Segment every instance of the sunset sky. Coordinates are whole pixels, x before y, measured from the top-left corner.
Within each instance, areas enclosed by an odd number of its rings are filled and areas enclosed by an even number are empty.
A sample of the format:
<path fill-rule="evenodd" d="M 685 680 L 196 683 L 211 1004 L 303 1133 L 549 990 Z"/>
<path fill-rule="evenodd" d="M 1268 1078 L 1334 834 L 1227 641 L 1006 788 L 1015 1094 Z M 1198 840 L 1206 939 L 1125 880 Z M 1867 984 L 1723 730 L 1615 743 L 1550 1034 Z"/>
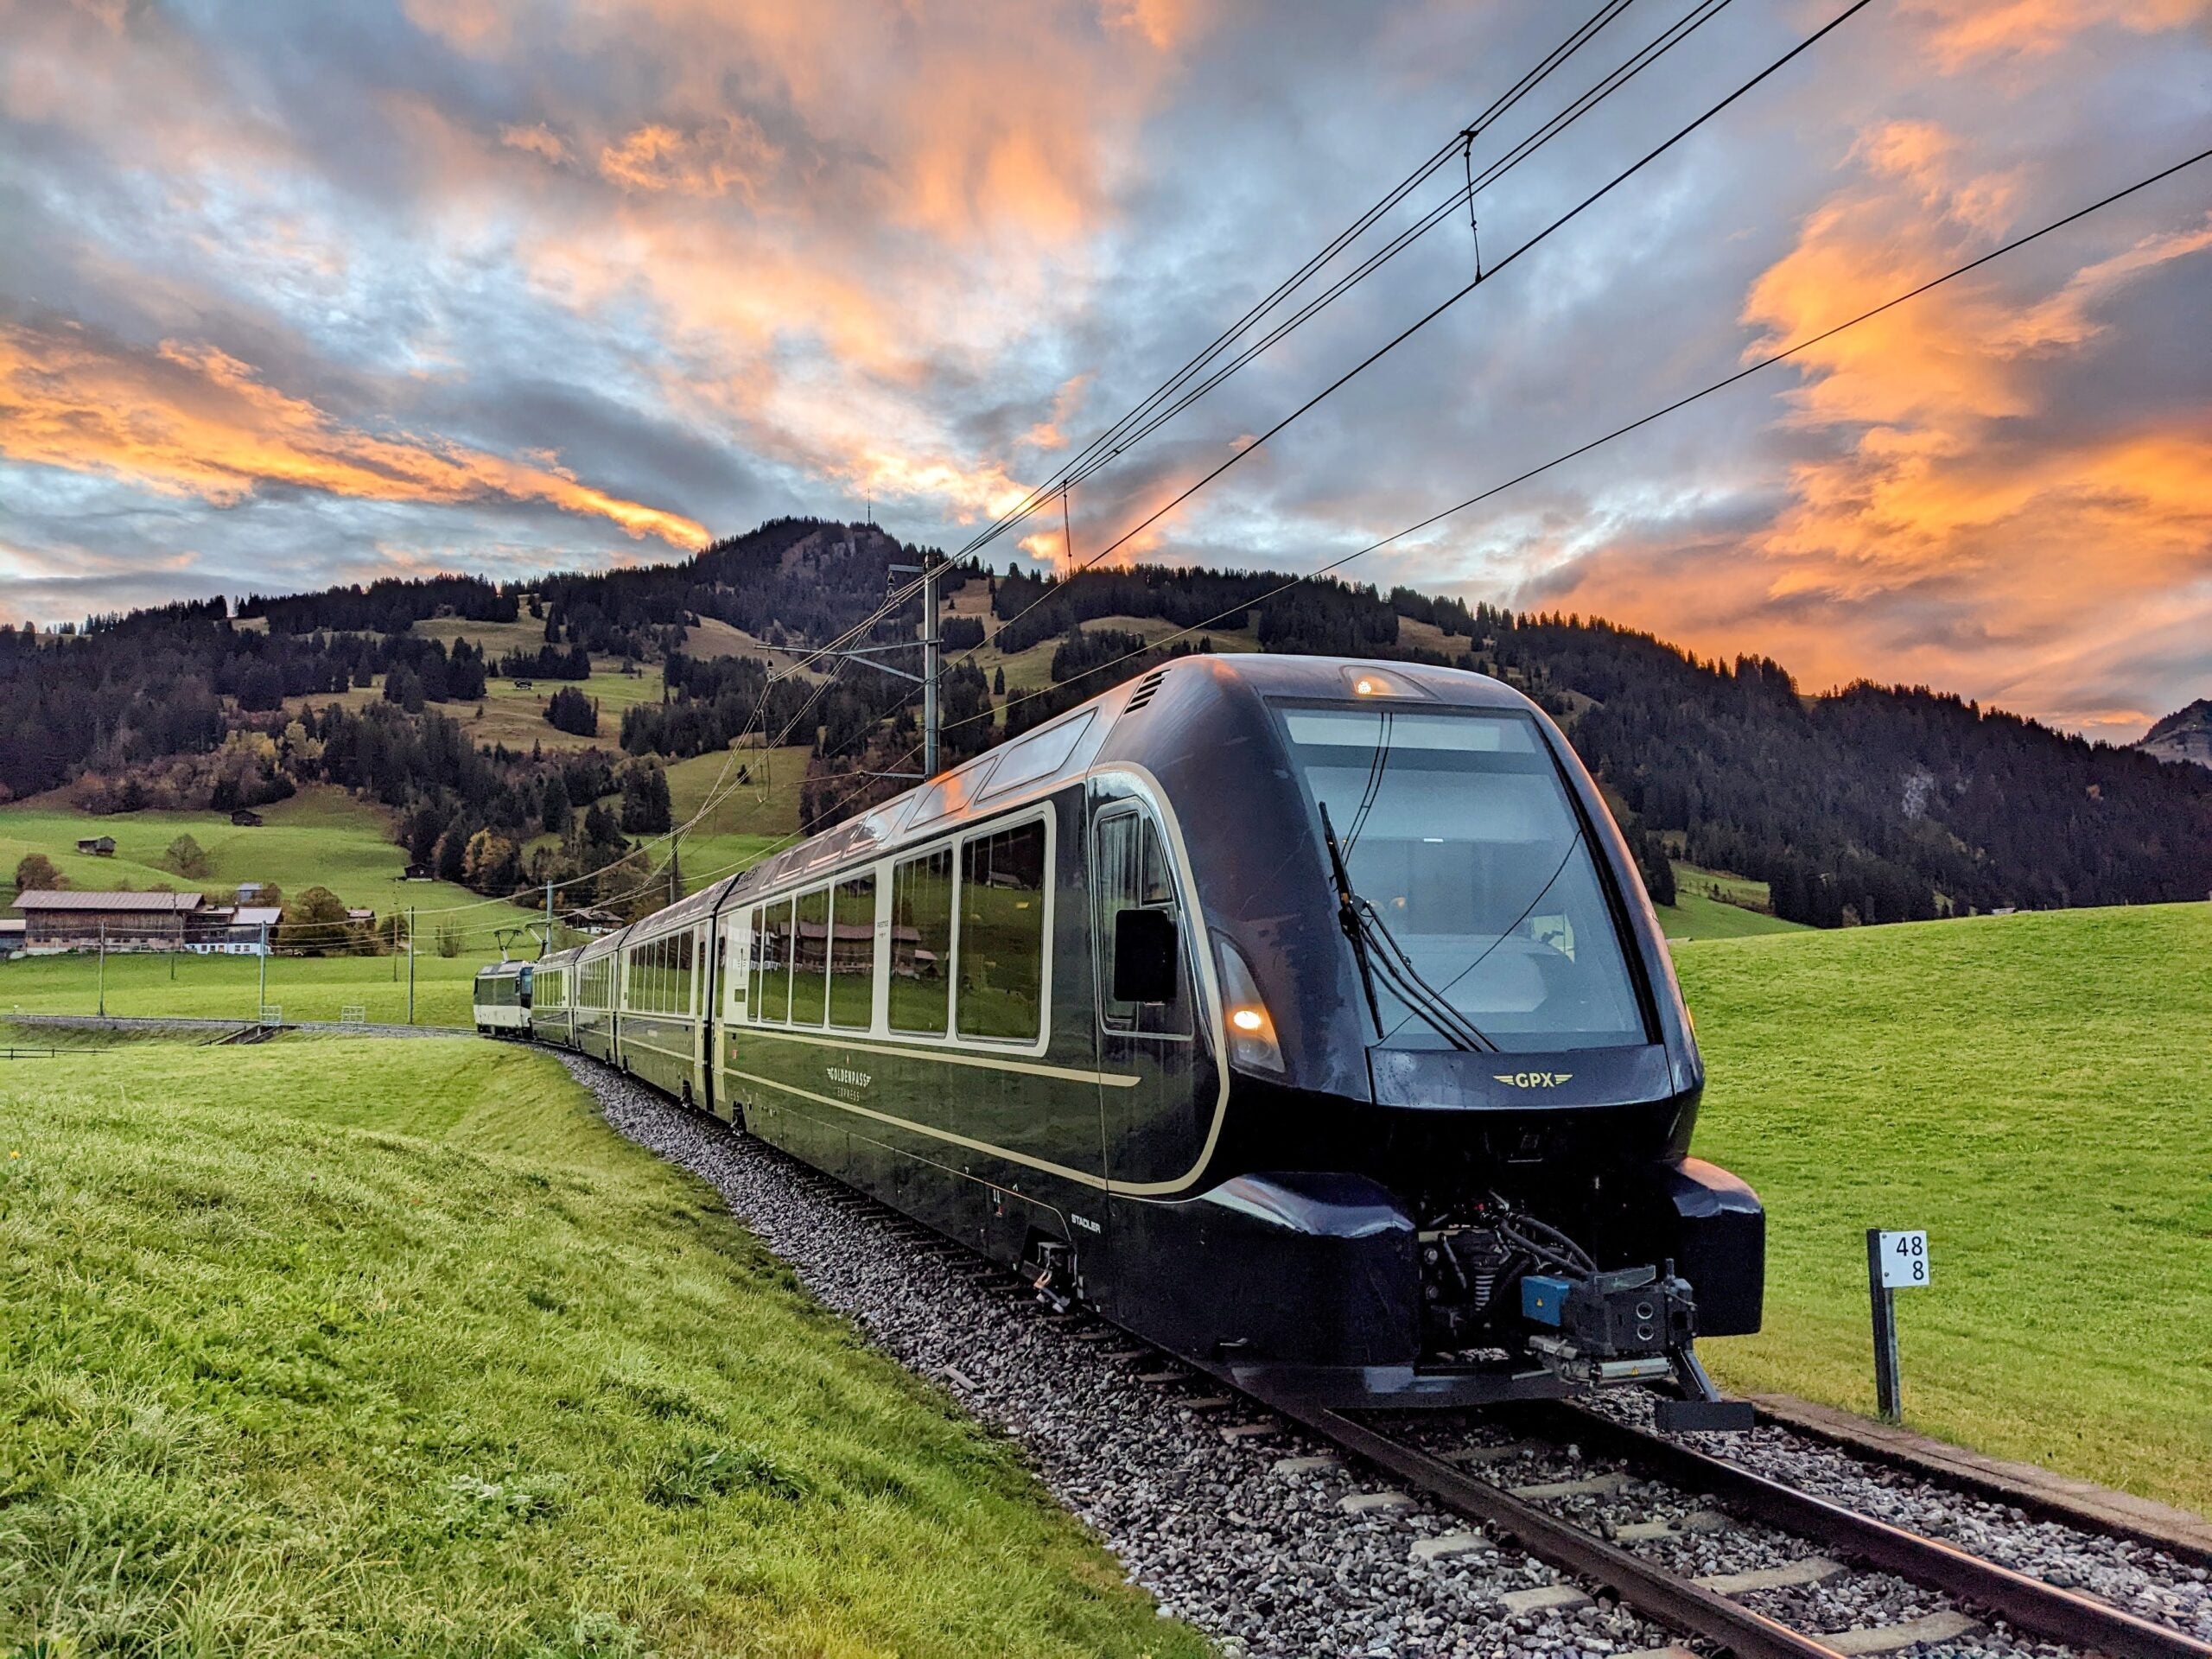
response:
<path fill-rule="evenodd" d="M 876 518 L 909 541 L 953 546 L 1141 396 L 1516 79 L 1598 3 L 1359 5 L 1255 0 L 365 0 L 334 5 L 0 0 L 0 616 L 55 621 L 134 604 L 458 569 L 494 575 L 668 558 L 779 513 Z M 1708 653 L 1772 653 L 1815 689 L 1860 677 L 1936 685 L 2119 741 L 2212 687 L 2212 164 L 2204 165 L 1681 414 L 1346 569 L 1346 577 L 1611 617 Z M 2212 143 L 2212 0 L 1880 0 L 1133 544 L 1143 557 L 1310 569 Z M 1074 494 L 1075 551 L 1096 550 L 1467 279 L 1472 256 L 1463 216 Z M 1485 257 L 1508 251 L 1847 3 L 1733 0 L 1678 48 L 1478 201 Z M 1588 49 L 1478 145 L 1478 167 L 1691 8 L 1694 0 L 1634 0 Z M 1058 506 L 990 560 L 1060 555 Z M 1408 214 L 1462 179 L 1456 161 Z"/>

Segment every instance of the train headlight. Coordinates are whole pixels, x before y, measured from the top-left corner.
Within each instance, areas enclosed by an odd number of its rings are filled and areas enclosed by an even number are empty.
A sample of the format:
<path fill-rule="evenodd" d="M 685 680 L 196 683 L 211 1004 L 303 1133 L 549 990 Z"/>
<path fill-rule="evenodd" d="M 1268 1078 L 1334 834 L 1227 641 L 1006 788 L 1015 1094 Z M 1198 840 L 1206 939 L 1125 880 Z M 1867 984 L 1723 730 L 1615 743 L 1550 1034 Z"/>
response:
<path fill-rule="evenodd" d="M 1232 1065 L 1281 1075 L 1286 1070 L 1272 1018 L 1241 953 L 1226 938 L 1217 935 L 1222 989 L 1224 1001 L 1227 1049 Z"/>

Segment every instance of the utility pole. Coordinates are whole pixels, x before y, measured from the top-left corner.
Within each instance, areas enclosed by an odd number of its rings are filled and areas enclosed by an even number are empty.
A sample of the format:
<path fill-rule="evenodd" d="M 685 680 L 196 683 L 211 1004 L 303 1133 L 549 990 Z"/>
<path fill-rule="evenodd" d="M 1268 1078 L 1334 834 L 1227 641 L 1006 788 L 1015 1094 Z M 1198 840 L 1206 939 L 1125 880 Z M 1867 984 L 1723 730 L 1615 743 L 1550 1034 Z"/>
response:
<path fill-rule="evenodd" d="M 544 942 L 540 953 L 541 960 L 550 952 L 554 922 L 552 880 L 549 875 L 544 883 L 544 910 L 545 929 Z"/>
<path fill-rule="evenodd" d="M 256 1021 L 259 1024 L 263 1010 L 266 1006 L 266 970 L 269 954 L 269 925 L 264 921 L 259 927 L 258 974 L 257 1000 Z"/>
<path fill-rule="evenodd" d="M 105 1018 L 105 995 L 104 991 L 105 974 L 105 922 L 99 923 L 99 933 L 98 980 L 98 1012 L 99 1017 Z"/>
<path fill-rule="evenodd" d="M 925 552 L 922 556 L 923 603 L 924 777 L 934 777 L 938 770 L 940 741 L 938 694 L 940 640 L 937 598 L 938 555 Z"/>
<path fill-rule="evenodd" d="M 415 907 L 410 906 L 408 912 L 408 1023 L 410 1027 L 415 1023 L 416 944 Z"/>

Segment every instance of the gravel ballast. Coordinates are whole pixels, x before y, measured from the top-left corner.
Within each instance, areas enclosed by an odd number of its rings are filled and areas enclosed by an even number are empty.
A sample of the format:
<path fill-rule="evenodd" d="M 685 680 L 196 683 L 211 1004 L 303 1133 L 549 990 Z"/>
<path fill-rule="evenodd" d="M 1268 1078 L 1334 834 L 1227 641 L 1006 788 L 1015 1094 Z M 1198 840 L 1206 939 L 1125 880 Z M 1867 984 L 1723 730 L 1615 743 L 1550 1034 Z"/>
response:
<path fill-rule="evenodd" d="M 1160 1605 L 1242 1656 L 1603 1656 L 1668 1646 L 1671 1635 L 1604 1596 L 1576 1605 L 1515 1611 L 1508 1598 L 1560 1583 L 1561 1575 L 1506 1542 L 1469 1534 L 1471 1523 L 1417 1496 L 1386 1495 L 1389 1483 L 1242 1400 L 1230 1400 L 1203 1374 L 1169 1376 L 1173 1363 L 1085 1314 L 1048 1315 L 1012 1279 L 759 1141 L 687 1110 L 594 1059 L 561 1056 L 621 1134 L 704 1179 L 813 1294 L 907 1367 L 943 1384 L 969 1412 L 1018 1443 L 1051 1489 L 1096 1533 Z M 1952 1493 L 1914 1493 L 1910 1478 L 1781 1430 L 1765 1428 L 1711 1448 L 1827 1497 L 2200 1633 L 2212 1622 L 2203 1573 L 2148 1549 L 2024 1519 Z M 1944 1607 L 1943 1599 L 1885 1574 L 1847 1573 L 1816 1584 L 1751 1593 L 1745 1604 L 1812 1631 L 1891 1624 Z M 1642 1548 L 1669 1566 L 1703 1573 L 1777 1566 L 1810 1554 L 1803 1541 L 1735 1522 Z M 1570 1499 L 1562 1514 L 1615 1525 L 1694 1512 L 1694 1504 L 1643 1483 L 1598 1499 Z M 1593 1472 L 1569 1448 L 1538 1447 L 1510 1472 L 1513 1485 Z M 2065 1651 L 1985 1629 L 1925 1650 L 2048 1656 Z M 1458 1442 L 1503 1435 L 1459 1426 Z M 1439 1419 L 1420 1438 L 1452 1433 Z"/>

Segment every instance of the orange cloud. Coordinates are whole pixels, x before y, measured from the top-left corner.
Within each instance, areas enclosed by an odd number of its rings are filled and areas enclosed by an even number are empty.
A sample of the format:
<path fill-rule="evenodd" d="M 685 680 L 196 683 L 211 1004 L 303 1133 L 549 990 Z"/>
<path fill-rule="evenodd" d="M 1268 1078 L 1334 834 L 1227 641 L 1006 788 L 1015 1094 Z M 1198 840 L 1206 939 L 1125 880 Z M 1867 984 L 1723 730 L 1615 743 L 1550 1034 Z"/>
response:
<path fill-rule="evenodd" d="M 2041 58 L 2051 55 L 2094 27 L 2117 27 L 2146 34 L 2182 28 L 2212 14 L 2205 0 L 1917 0 L 1906 10 L 1928 19 L 1932 25 L 1926 41 L 1936 64 L 1944 73 L 1955 73 L 1979 60 L 1997 57 Z"/>
<path fill-rule="evenodd" d="M 2113 643 L 2170 635 L 2191 591 L 2212 596 L 2212 406 L 2165 416 L 2126 410 L 2101 416 L 2067 407 L 2054 392 L 2053 374 L 2104 332 L 2103 311 L 2130 281 L 2212 249 L 2212 218 L 2085 260 L 2057 281 L 2023 292 L 2021 270 L 1998 267 L 1945 286 L 1809 350 L 1794 361 L 1800 384 L 1782 395 L 1783 426 L 1819 448 L 1788 471 L 1788 500 L 1764 531 L 1720 546 L 1621 541 L 1567 566 L 1541 601 L 1637 620 L 1706 652 L 1770 652 L 1818 687 L 1868 675 L 1955 687 L 2092 728 L 2123 732 L 2132 711 L 2098 700 L 2092 687 L 2114 678 Z M 1742 318 L 1762 333 L 1748 356 L 1815 334 L 1982 250 L 2010 210 L 2011 180 L 1973 173 L 1951 135 L 1922 122 L 1870 131 L 1855 150 L 1862 175 L 1803 219 L 1796 245 L 1750 285 Z"/>
<path fill-rule="evenodd" d="M 652 192 L 671 191 L 689 196 L 719 197 L 734 189 L 749 203 L 755 203 L 762 176 L 777 157 L 756 124 L 740 114 L 727 114 L 718 123 L 686 133 L 658 123 L 640 126 L 599 152 L 601 175 L 627 188 Z"/>
<path fill-rule="evenodd" d="M 1064 383 L 1055 395 L 1049 418 L 1033 426 L 1020 441 L 1026 447 L 1056 451 L 1065 448 L 1069 441 L 1064 429 L 1079 409 L 1084 396 L 1093 378 L 1090 372 L 1075 376 Z"/>
<path fill-rule="evenodd" d="M 509 124 L 500 128 L 500 142 L 505 146 L 534 154 L 556 165 L 563 164 L 571 158 L 568 143 L 543 123 L 524 126 Z"/>
<path fill-rule="evenodd" d="M 485 57 L 495 56 L 509 46 L 512 39 L 512 11 L 499 0 L 404 0 L 403 12 L 410 22 L 463 54 Z"/>
<path fill-rule="evenodd" d="M 121 478 L 156 491 L 229 505 L 274 484 L 345 497 L 451 505 L 488 500 L 537 501 L 618 524 L 633 538 L 651 535 L 687 550 L 706 541 L 703 527 L 687 518 L 594 490 L 557 467 L 520 461 L 437 439 L 402 433 L 382 436 L 343 424 L 312 404 L 266 385 L 251 366 L 213 346 L 168 340 L 152 353 L 98 345 L 75 329 L 48 334 L 21 326 L 0 326 L 0 453 L 16 460 Z"/>

